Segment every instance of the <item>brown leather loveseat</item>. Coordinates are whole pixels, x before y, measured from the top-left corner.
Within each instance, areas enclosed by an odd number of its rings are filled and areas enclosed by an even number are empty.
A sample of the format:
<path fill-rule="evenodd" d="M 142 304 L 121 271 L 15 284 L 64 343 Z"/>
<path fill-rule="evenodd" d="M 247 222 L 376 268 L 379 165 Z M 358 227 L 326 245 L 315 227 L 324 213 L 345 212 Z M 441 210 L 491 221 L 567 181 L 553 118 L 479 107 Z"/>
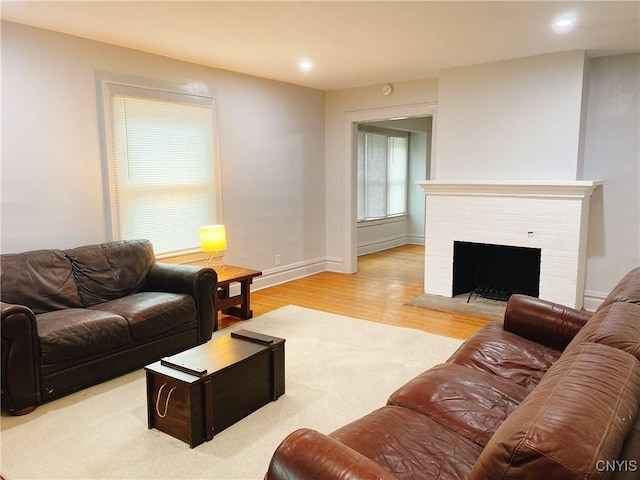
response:
<path fill-rule="evenodd" d="M 447 362 L 423 373 L 393 393 L 385 406 L 327 435 L 308 429 L 297 430 L 281 442 L 272 459 L 265 479 L 310 480 L 427 479 L 519 480 L 640 479 L 640 267 L 623 278 L 593 315 L 534 298 L 520 295 L 511 296 L 503 322 L 488 324 L 461 346 Z"/>
<path fill-rule="evenodd" d="M 144 240 L 113 242 L 64 250 L 41 250 L 1 256 L 0 302 L 2 351 L 2 404 L 9 413 L 15 415 L 29 413 L 40 403 L 140 367 L 160 358 L 208 341 L 212 336 L 214 310 L 212 295 L 217 283 L 216 273 L 213 269 L 156 263 L 151 242 Z"/>

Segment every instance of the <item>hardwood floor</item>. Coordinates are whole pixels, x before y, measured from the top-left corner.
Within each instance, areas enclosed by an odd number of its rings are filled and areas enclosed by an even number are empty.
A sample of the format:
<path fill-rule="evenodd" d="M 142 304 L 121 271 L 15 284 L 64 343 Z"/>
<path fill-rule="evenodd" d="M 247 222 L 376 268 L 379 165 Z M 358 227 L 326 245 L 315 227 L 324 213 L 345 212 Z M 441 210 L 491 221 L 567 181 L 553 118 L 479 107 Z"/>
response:
<path fill-rule="evenodd" d="M 406 305 L 410 300 L 423 293 L 424 246 L 407 245 L 385 251 L 359 257 L 357 274 L 346 274 L 325 272 L 253 292 L 251 298 L 251 307 L 255 316 L 260 315 L 290 304 L 387 324 L 413 328 L 441 335 L 462 339 L 466 339 L 486 324 L 486 320 L 439 312 Z M 236 321 L 231 317 L 220 318 L 221 329 Z"/>

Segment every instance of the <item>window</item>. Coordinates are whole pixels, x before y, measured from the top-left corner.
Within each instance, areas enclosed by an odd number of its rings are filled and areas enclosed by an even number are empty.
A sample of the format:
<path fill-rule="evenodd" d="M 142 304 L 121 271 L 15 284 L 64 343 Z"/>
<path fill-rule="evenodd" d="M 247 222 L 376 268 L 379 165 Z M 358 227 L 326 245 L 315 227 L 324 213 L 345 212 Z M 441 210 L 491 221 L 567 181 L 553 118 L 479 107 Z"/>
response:
<path fill-rule="evenodd" d="M 219 222 L 220 193 L 215 140 L 216 123 L 215 114 L 215 101 L 211 98 L 146 89 L 105 82 L 106 139 L 110 186 L 111 211 L 114 239 L 146 238 L 151 241 L 157 255 L 189 251 L 199 247 L 198 226 Z"/>
<path fill-rule="evenodd" d="M 357 221 L 363 221 L 377 219 L 406 214 L 407 206 L 407 179 L 408 149 L 408 135 L 403 132 L 395 131 L 367 130 L 358 131 L 357 201 Z"/>

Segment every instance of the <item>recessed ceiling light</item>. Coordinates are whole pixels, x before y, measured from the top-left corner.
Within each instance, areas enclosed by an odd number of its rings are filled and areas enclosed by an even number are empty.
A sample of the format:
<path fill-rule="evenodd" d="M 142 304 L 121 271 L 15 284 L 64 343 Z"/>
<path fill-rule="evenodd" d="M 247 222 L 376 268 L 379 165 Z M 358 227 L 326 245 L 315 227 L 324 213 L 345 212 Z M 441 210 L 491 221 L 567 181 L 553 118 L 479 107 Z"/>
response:
<path fill-rule="evenodd" d="M 573 19 L 565 18 L 567 19 L 561 19 L 556 21 L 555 24 L 556 26 L 561 28 L 571 26 L 569 25 L 573 24 Z"/>
<path fill-rule="evenodd" d="M 304 59 L 306 60 L 301 60 L 298 64 L 299 69 L 304 72 L 310 72 L 313 68 L 313 63 L 309 60 Z"/>
<path fill-rule="evenodd" d="M 553 23 L 553 28 L 558 32 L 562 32 L 567 31 L 571 29 L 575 26 L 576 20 L 574 16 L 568 15 L 564 15 L 557 18 Z"/>

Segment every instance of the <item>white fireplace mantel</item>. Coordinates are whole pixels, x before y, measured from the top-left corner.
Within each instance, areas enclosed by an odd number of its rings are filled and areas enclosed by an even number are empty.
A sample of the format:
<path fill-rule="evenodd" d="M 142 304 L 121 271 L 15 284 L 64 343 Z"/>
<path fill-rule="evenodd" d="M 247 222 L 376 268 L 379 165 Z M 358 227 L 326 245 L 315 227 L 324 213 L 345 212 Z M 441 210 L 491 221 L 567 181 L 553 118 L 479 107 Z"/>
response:
<path fill-rule="evenodd" d="M 589 205 L 594 189 L 603 183 L 598 181 L 518 181 L 429 180 L 416 182 L 424 189 L 426 197 L 425 244 L 425 293 L 452 297 L 453 273 L 453 244 L 458 241 L 537 248 L 541 249 L 540 282 L 540 297 L 552 301 L 577 308 L 583 304 Z"/>
<path fill-rule="evenodd" d="M 488 181 L 461 180 L 457 181 L 447 180 L 427 180 L 415 182 L 422 187 L 426 194 L 437 195 L 492 195 L 515 196 L 564 197 L 584 197 L 591 196 L 594 189 L 603 183 L 599 181 Z"/>

